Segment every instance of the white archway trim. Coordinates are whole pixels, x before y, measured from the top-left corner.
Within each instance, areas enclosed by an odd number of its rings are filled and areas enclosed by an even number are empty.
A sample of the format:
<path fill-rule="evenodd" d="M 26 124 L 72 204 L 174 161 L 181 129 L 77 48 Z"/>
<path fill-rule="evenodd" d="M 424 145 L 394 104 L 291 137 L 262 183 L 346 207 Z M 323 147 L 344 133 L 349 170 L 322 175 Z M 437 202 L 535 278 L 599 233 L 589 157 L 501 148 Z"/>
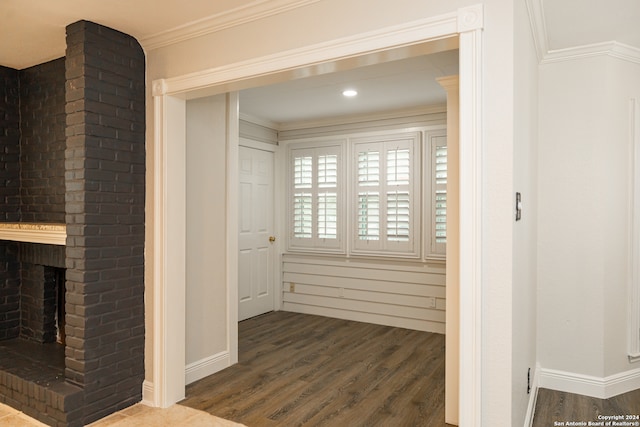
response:
<path fill-rule="evenodd" d="M 447 14 L 386 28 L 363 34 L 173 78 L 153 81 L 154 110 L 154 206 L 153 254 L 154 266 L 153 289 L 154 296 L 153 325 L 153 384 L 149 387 L 154 405 L 164 407 L 176 402 L 184 395 L 184 350 L 180 351 L 176 343 L 184 342 L 184 231 L 185 225 L 183 192 L 179 195 L 180 188 L 184 189 L 185 100 L 189 92 L 205 91 L 212 93 L 226 92 L 233 83 L 259 78 L 308 66 L 422 43 L 459 37 L 460 61 L 460 233 L 461 335 L 460 406 L 460 426 L 481 426 L 482 356 L 482 210 L 483 188 L 482 160 L 483 146 L 482 101 L 482 46 L 483 6 L 479 4 Z M 237 335 L 231 317 L 238 312 L 232 297 L 237 285 L 231 272 L 227 277 L 230 349 L 237 351 Z M 227 158 L 230 176 L 238 169 L 232 159 Z M 237 205 L 227 207 L 228 216 L 237 217 Z M 227 204 L 235 203 L 232 196 L 227 198 Z"/>
<path fill-rule="evenodd" d="M 392 27 L 388 27 L 359 35 L 296 49 L 198 72 L 163 80 L 163 94 L 177 94 L 205 89 L 254 77 L 267 76 L 274 73 L 292 70 L 305 66 L 327 62 L 424 42 L 449 38 L 458 34 L 459 13 L 452 13 L 433 18 L 428 18 Z M 475 8 L 466 8 L 460 10 L 471 10 L 475 12 Z"/>
<path fill-rule="evenodd" d="M 227 114 L 226 165 L 227 171 L 226 182 L 226 231 L 227 255 L 226 259 L 227 301 L 227 348 L 231 364 L 236 364 L 238 360 L 238 331 L 237 327 L 238 321 L 238 257 L 239 245 L 238 241 L 239 219 L 239 201 L 238 197 L 239 179 L 239 144 L 240 140 L 239 121 L 239 95 L 236 91 L 227 95 Z"/>
<path fill-rule="evenodd" d="M 185 288 L 186 266 L 186 171 L 186 105 L 185 100 L 166 95 L 157 96 L 165 86 L 161 80 L 153 83 L 154 101 L 154 196 L 153 301 L 153 384 L 145 388 L 152 390 L 152 405 L 160 407 L 167 407 L 184 398 L 185 386 L 185 314 L 186 299 Z M 151 400 L 145 396 L 146 401 Z"/>
<path fill-rule="evenodd" d="M 468 21 L 460 29 L 460 85 L 459 89 L 460 101 L 460 161 L 459 165 L 460 175 L 460 318 L 460 370 L 459 421 L 461 426 L 482 426 L 481 410 L 482 376 L 482 222 L 483 176 L 482 162 L 483 152 L 482 101 L 482 9 L 467 17 Z M 475 16 L 477 21 L 469 21 Z"/>

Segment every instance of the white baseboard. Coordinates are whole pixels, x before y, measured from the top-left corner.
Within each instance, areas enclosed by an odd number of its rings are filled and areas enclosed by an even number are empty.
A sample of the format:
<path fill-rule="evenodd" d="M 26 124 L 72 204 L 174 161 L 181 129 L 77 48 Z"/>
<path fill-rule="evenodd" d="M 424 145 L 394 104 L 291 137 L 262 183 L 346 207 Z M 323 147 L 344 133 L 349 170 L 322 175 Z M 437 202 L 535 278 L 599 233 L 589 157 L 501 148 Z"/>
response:
<path fill-rule="evenodd" d="M 607 398 L 632 391 L 640 388 L 640 368 L 635 369 L 607 377 L 605 386 Z"/>
<path fill-rule="evenodd" d="M 186 366 L 185 371 L 185 380 L 187 385 L 191 383 L 220 371 L 230 366 L 231 366 L 229 351 L 224 351 L 192 363 Z"/>
<path fill-rule="evenodd" d="M 616 374 L 603 378 L 579 374 L 569 372 L 540 368 L 539 387 L 604 399 L 610 398 L 620 394 L 635 390 L 640 388 L 640 368 Z"/>
<path fill-rule="evenodd" d="M 229 352 L 225 351 L 200 360 L 185 367 L 185 376 L 186 384 L 189 384 L 193 382 L 217 372 L 230 366 L 230 357 Z M 154 384 L 152 381 L 144 380 L 142 392 L 142 401 L 141 403 L 151 407 L 157 407 Z"/>
<path fill-rule="evenodd" d="M 154 384 L 152 381 L 144 380 L 143 384 L 142 395 L 142 403 L 148 406 L 155 407 Z"/>
<path fill-rule="evenodd" d="M 530 427 L 533 425 L 535 409 L 538 394 L 539 384 L 539 373 L 541 369 L 539 365 L 537 365 L 533 374 L 533 380 L 531 384 L 530 396 L 526 414 L 525 417 L 524 427 Z"/>

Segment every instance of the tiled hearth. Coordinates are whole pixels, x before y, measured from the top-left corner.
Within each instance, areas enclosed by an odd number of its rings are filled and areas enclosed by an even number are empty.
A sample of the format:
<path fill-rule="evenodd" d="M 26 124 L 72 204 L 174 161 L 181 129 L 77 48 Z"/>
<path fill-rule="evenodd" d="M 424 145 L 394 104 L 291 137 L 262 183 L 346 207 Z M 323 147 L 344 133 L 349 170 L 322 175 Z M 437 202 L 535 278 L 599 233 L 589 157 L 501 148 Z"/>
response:
<path fill-rule="evenodd" d="M 141 404 L 137 404 L 91 424 L 86 427 L 156 427 L 160 426 L 181 427 L 245 427 L 241 424 L 217 417 L 202 411 L 180 405 L 174 405 L 168 408 L 152 408 Z M 13 409 L 0 404 L 0 426 L 43 427 L 41 423 Z"/>
<path fill-rule="evenodd" d="M 144 257 L 145 131 L 144 54 L 136 40 L 127 35 L 90 22 L 82 21 L 67 26 L 67 56 L 20 71 L 0 67 L 0 402 L 51 426 L 83 426 L 141 401 L 144 375 Z"/>

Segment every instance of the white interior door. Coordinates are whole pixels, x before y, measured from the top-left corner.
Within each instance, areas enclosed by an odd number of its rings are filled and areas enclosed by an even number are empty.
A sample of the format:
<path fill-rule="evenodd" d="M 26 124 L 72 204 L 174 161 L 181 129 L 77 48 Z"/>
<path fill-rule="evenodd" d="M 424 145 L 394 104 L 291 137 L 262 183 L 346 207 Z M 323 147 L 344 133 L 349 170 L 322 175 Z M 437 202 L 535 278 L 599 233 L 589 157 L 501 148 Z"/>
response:
<path fill-rule="evenodd" d="M 241 146 L 239 150 L 239 240 L 238 275 L 239 321 L 274 310 L 274 285 L 273 281 L 274 253 L 273 220 L 274 154 L 270 152 Z"/>

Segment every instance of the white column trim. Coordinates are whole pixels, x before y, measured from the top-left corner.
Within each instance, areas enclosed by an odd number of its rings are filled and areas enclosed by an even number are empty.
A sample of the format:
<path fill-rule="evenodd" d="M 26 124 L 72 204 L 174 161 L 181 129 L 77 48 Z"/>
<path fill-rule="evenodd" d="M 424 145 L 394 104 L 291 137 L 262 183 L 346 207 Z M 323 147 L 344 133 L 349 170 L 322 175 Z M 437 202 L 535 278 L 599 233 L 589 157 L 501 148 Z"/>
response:
<path fill-rule="evenodd" d="M 227 94 L 227 101 L 226 105 L 227 113 L 226 170 L 226 226 L 227 264 L 226 268 L 227 314 L 227 348 L 230 364 L 238 363 L 238 259 L 239 201 L 238 197 L 239 179 L 239 92 L 232 92 Z"/>
<path fill-rule="evenodd" d="M 154 238 L 153 259 L 153 375 L 153 381 L 145 381 L 153 386 L 147 388 L 150 395 L 146 397 L 150 405 L 161 407 L 164 399 L 163 391 L 167 389 L 165 378 L 166 364 L 164 354 L 165 327 L 164 322 L 165 311 L 164 300 L 164 276 L 166 243 L 163 239 L 164 235 L 164 220 L 166 216 L 165 211 L 166 204 L 164 194 L 166 185 L 164 181 L 165 175 L 165 149 L 164 112 L 163 81 L 157 81 L 153 83 L 152 91 L 154 98 L 154 157 L 153 161 L 154 173 L 153 183 L 154 193 L 154 203 L 153 234 Z"/>
<path fill-rule="evenodd" d="M 167 407 L 184 398 L 185 336 L 185 280 L 186 218 L 185 214 L 186 154 L 186 105 L 185 101 L 162 93 L 165 86 L 163 80 L 153 84 L 154 98 L 154 197 L 153 302 L 153 405 L 160 407 Z"/>
<path fill-rule="evenodd" d="M 459 66 L 460 84 L 460 210 L 460 381 L 460 409 L 459 420 L 461 426 L 482 426 L 482 332 L 483 328 L 482 315 L 482 234 L 483 164 L 482 81 L 482 9 L 480 5 L 473 12 L 475 25 L 469 25 L 471 18 L 466 18 L 465 32 L 460 32 L 460 62 Z"/>
<path fill-rule="evenodd" d="M 640 362 L 640 106 L 637 99 L 629 99 L 629 121 L 630 179 L 630 197 L 629 216 L 630 222 L 629 227 L 630 233 L 629 246 L 629 263 L 628 308 L 628 356 L 630 362 Z"/>
<path fill-rule="evenodd" d="M 459 249 L 460 237 L 459 232 L 459 177 L 460 173 L 459 150 L 459 110 L 459 75 L 437 78 L 436 80 L 445 90 L 447 94 L 447 154 L 448 158 L 447 205 L 446 283 L 445 338 L 446 353 L 445 366 L 445 422 L 449 424 L 458 425 L 460 409 L 459 404 L 460 366 L 459 359 L 460 331 L 459 262 L 460 258 Z"/>

